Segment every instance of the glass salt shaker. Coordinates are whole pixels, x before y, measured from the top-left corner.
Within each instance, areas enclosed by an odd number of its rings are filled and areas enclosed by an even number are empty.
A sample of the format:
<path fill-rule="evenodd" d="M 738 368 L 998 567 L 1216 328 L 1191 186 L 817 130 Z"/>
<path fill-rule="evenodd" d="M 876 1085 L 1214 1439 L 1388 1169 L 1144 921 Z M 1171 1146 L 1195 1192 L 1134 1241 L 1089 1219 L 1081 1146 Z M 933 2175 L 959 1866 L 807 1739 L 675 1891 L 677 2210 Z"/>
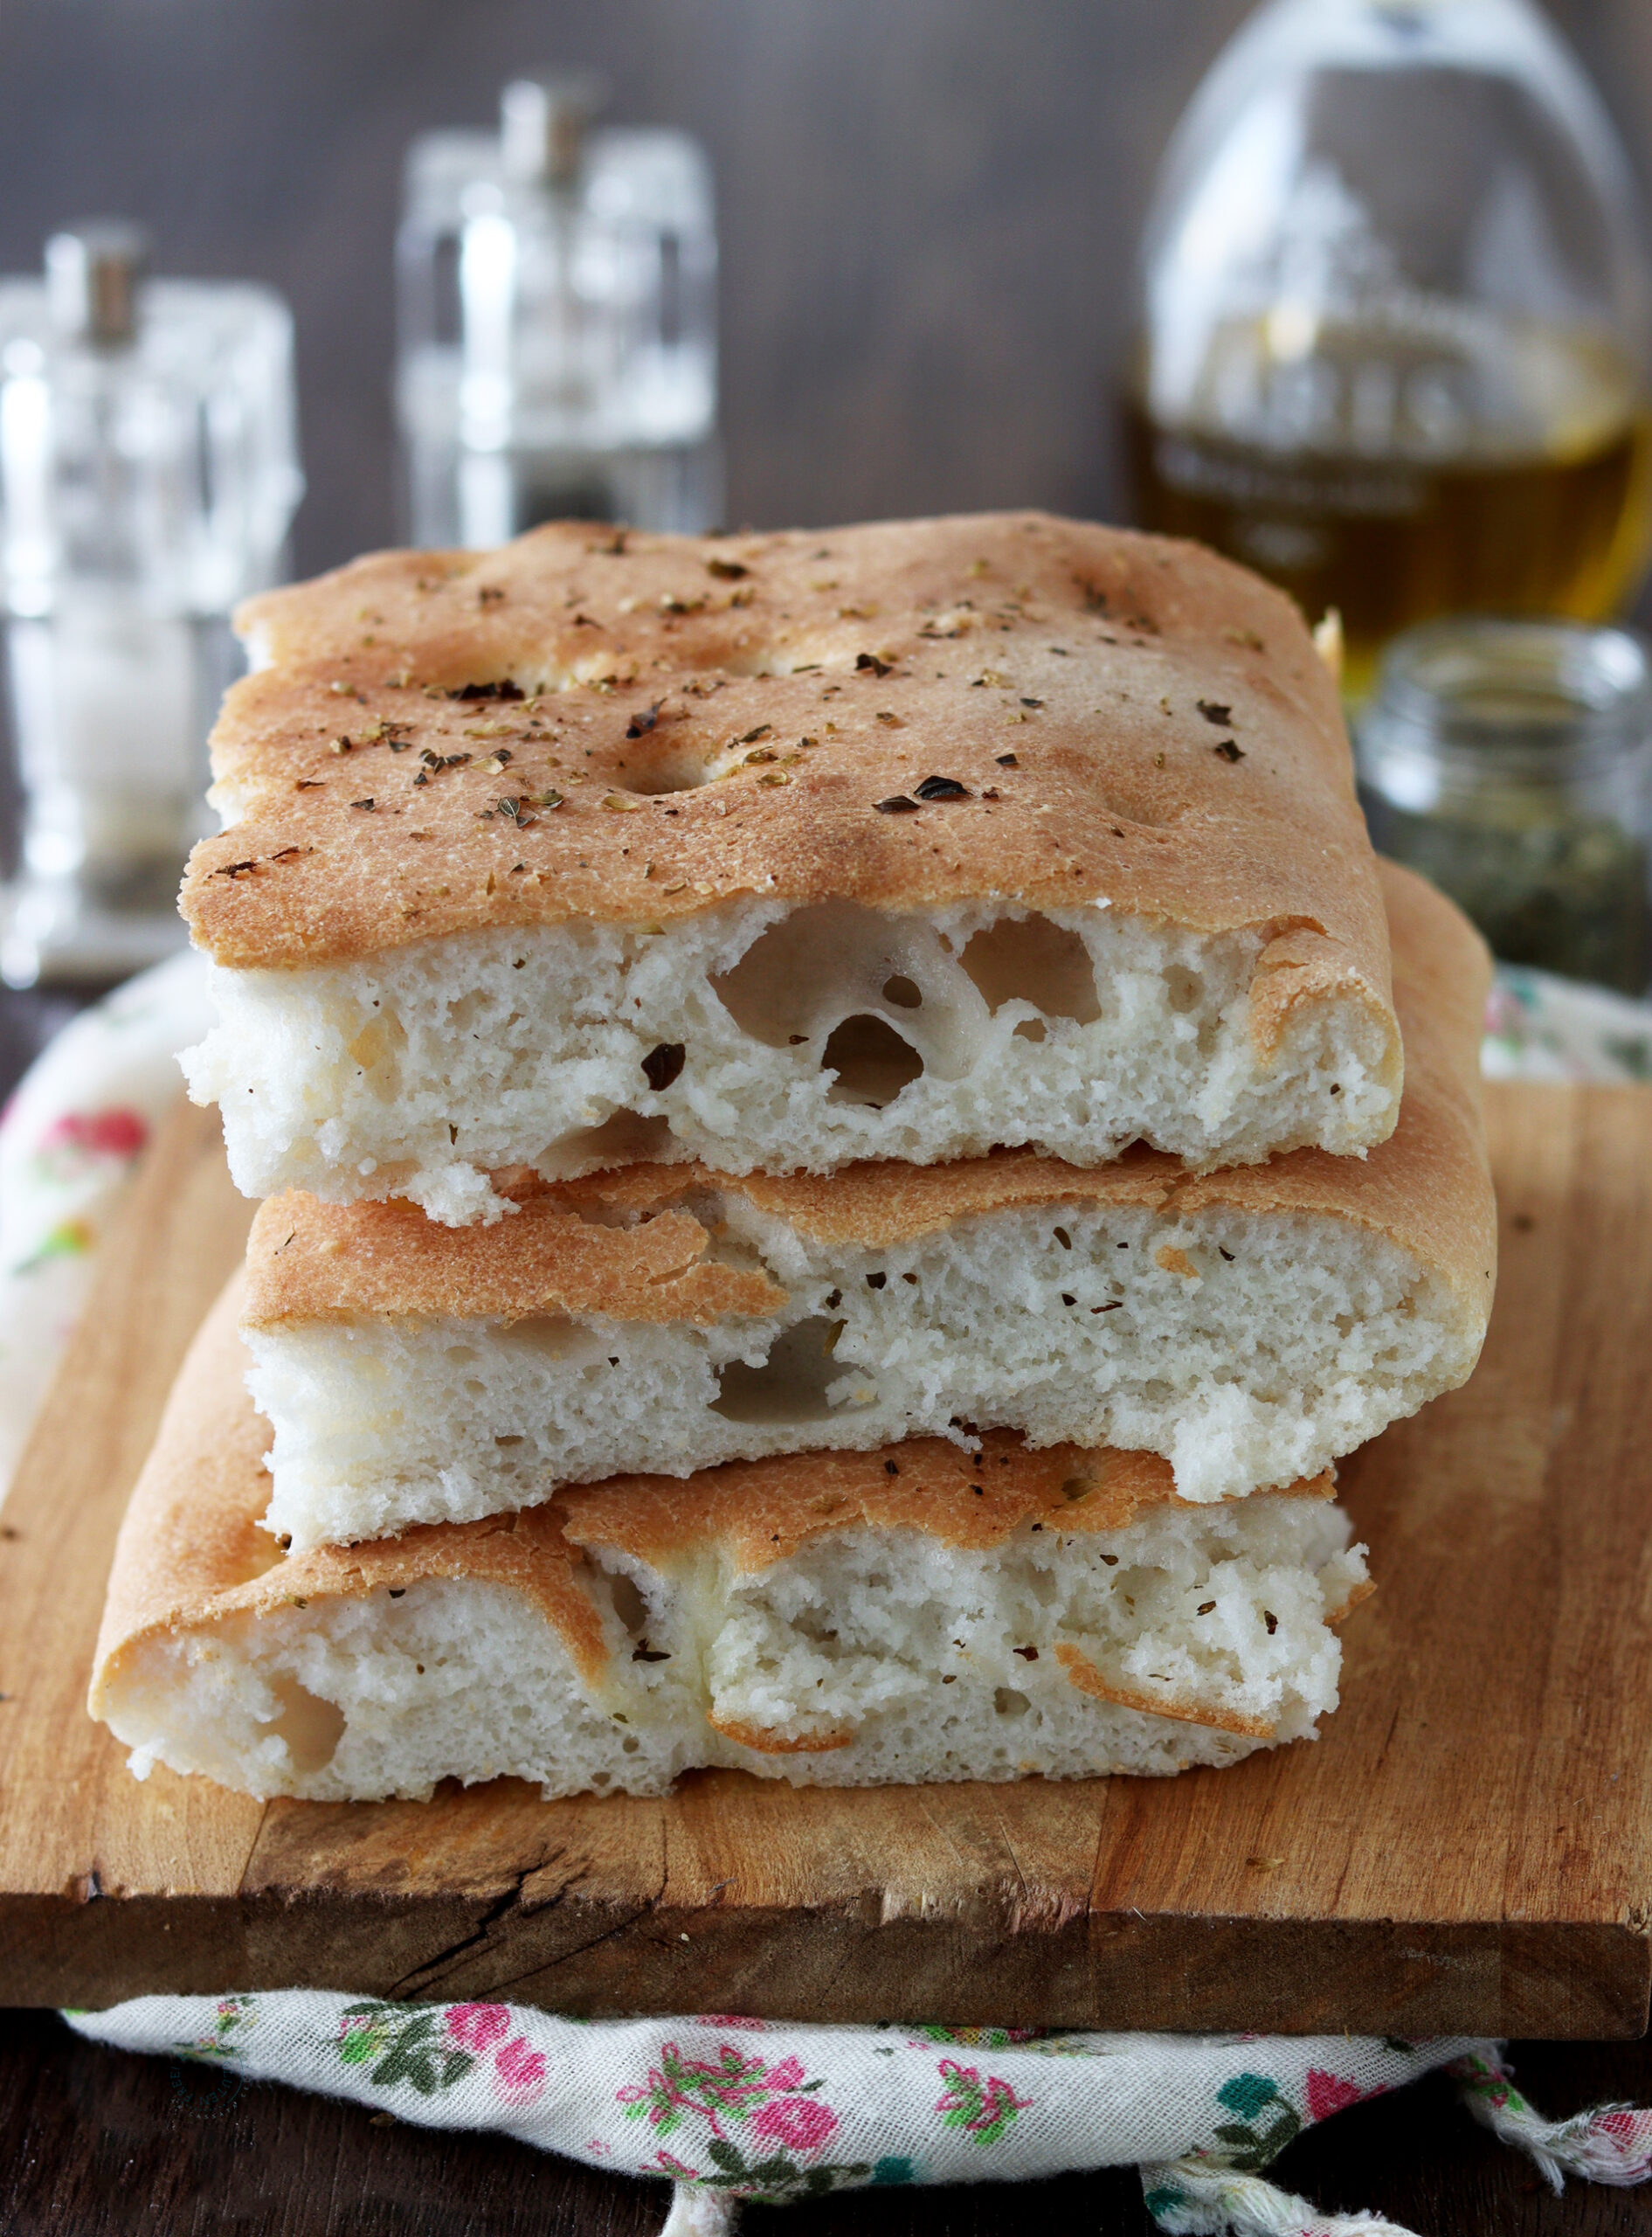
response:
<path fill-rule="evenodd" d="M 1543 968 L 1641 996 L 1649 983 L 1649 838 L 1652 834 L 1652 666 L 1641 640 L 1624 630 L 1520 620 L 1450 620 L 1417 628 L 1393 641 L 1382 661 L 1376 693 L 1355 727 L 1362 797 L 1377 849 L 1422 872 L 1461 904 L 1502 960 Z"/>
<path fill-rule="evenodd" d="M 709 170 L 700 145 L 679 131 L 591 128 L 599 93 L 590 80 L 556 78 L 516 80 L 504 90 L 499 135 L 444 132 L 419 139 L 409 151 L 405 211 L 397 246 L 400 335 L 397 389 L 408 526 L 418 544 L 486 548 L 550 517 L 625 520 L 639 527 L 694 532 L 713 525 L 722 512 L 721 453 L 716 433 L 716 236 Z"/>
<path fill-rule="evenodd" d="M 296 458 L 290 315 L 276 296 L 250 285 L 144 280 L 149 242 L 135 226 L 98 221 L 61 232 L 46 246 L 45 280 L 0 280 L 0 549 L 9 710 L 22 800 L 22 867 L 6 896 L 0 967 L 7 984 L 110 981 L 183 945 L 176 893 L 188 849 L 208 829 L 206 738 L 224 689 L 241 667 L 229 618 L 239 599 L 282 578 L 288 523 L 302 487 Z"/>
<path fill-rule="evenodd" d="M 1350 696 L 1367 689 L 1381 643 L 1404 627 L 1449 612 L 1508 613 L 1605 621 L 1625 608 L 1642 576 L 1652 522 L 1652 420 L 1648 412 L 1649 263 L 1630 172 L 1602 103 L 1533 0 L 1270 0 L 1245 24 L 1199 89 L 1166 154 L 1144 239 L 1140 343 L 1124 405 L 1137 513 L 1144 526 L 1199 537 L 1282 584 L 1311 616 L 1337 606 L 1346 627 Z"/>

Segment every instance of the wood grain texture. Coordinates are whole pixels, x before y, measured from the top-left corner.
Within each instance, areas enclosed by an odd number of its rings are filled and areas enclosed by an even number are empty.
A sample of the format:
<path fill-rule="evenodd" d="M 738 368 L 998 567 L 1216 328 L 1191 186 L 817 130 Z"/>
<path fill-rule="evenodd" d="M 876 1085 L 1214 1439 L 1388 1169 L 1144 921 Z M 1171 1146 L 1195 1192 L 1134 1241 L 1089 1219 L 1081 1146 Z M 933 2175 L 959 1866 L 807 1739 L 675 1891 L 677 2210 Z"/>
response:
<path fill-rule="evenodd" d="M 569 2011 L 720 2009 L 810 2019 L 928 2018 L 1009 2024 L 1628 2037 L 1647 2026 L 1652 1860 L 1648 1412 L 1643 1362 L 1652 1351 L 1652 1100 L 1639 1089 L 1493 1088 L 1489 1109 L 1505 1231 L 1499 1300 L 1484 1362 L 1469 1388 L 1371 1445 L 1344 1469 L 1345 1491 L 1382 1589 L 1349 1627 L 1344 1707 L 1318 1742 L 1176 1780 L 798 1793 L 729 1772 L 692 1776 L 667 1800 L 543 1803 L 520 1785 L 442 1792 L 432 1804 L 257 1804 L 159 1770 L 140 1788 L 79 1707 L 110 1544 L 169 1375 L 245 1234 L 247 1209 L 229 1191 L 210 1118 L 183 1112 L 159 1146 L 8 1504 L 0 1558 L 0 1997 L 15 2003 L 100 2003 L 145 1990 L 322 1984 L 405 1997 L 499 1996 Z"/>

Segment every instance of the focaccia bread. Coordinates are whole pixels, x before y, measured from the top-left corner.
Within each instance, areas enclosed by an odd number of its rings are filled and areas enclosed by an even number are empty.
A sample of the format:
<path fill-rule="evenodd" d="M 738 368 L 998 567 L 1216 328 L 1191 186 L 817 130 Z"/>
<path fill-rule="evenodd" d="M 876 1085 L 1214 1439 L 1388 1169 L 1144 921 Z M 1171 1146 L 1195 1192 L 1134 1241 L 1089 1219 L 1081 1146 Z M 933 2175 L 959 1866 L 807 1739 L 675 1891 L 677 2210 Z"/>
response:
<path fill-rule="evenodd" d="M 490 1226 L 443 1229 L 405 1203 L 331 1206 L 292 1192 L 261 1207 L 250 1239 L 245 1331 L 255 1401 L 274 1426 L 269 1528 L 299 1548 L 391 1535 L 415 1523 L 467 1520 L 543 1502 L 563 1484 L 640 1471 L 674 1473 L 819 1446 L 869 1450 L 904 1437 L 1007 1427 L 1035 1444 L 1120 1445 L 1164 1455 L 1185 1499 L 1222 1499 L 1313 1474 L 1469 1375 L 1480 1353 L 1495 1287 L 1496 1215 L 1481 1119 L 1477 1054 L 1489 964 L 1480 938 L 1452 904 L 1412 874 L 1385 864 L 1407 1084 L 1398 1131 L 1362 1161 L 1312 1150 L 1199 1178 L 1149 1150 L 1090 1169 L 1015 1152 L 939 1167 L 866 1162 L 832 1177 L 729 1178 L 700 1167 L 639 1166 L 524 1194 L 514 1215 Z"/>
<path fill-rule="evenodd" d="M 96 1658 L 89 1707 L 129 1747 L 140 1776 L 158 1761 L 252 1793 L 339 1800 L 426 1795 L 439 1780 L 522 1776 L 552 1797 L 585 1791 L 659 1794 L 688 1767 L 724 1764 L 809 1785 L 1172 1772 L 1313 1735 L 1316 1718 L 1337 1706 L 1339 1646 L 1332 1626 L 1371 1587 L 1326 1481 L 1225 1506 L 1183 1506 L 1161 1460 L 1062 1448 L 1034 1455 L 995 1435 L 971 1451 L 919 1439 L 871 1455 L 821 1454 L 718 1470 L 687 1482 L 638 1477 L 568 1493 L 526 1515 L 417 1530 L 391 1543 L 282 1556 L 261 1528 L 263 1431 L 243 1391 L 233 1291 L 209 1320 L 185 1365 L 122 1527 Z"/>
<path fill-rule="evenodd" d="M 256 1196 L 300 1186 L 331 1202 L 403 1195 L 453 1224 L 501 1213 L 489 1176 L 516 1167 L 561 1179 L 638 1160 L 702 1160 L 726 1172 L 831 1171 L 861 1158 L 937 1162 L 1022 1144 L 1089 1166 L 1141 1140 L 1206 1168 L 1309 1146 L 1359 1154 L 1393 1131 L 1403 1072 L 1380 897 L 1334 686 L 1290 600 L 1202 548 L 1031 514 L 706 540 L 633 536 L 558 523 L 491 554 L 389 553 L 254 602 L 244 619 L 261 668 L 232 689 L 214 738 L 215 797 L 232 825 L 193 855 L 183 901 L 196 941 L 211 955 L 221 1022 L 185 1063 L 194 1096 L 221 1105 L 236 1181 Z"/>

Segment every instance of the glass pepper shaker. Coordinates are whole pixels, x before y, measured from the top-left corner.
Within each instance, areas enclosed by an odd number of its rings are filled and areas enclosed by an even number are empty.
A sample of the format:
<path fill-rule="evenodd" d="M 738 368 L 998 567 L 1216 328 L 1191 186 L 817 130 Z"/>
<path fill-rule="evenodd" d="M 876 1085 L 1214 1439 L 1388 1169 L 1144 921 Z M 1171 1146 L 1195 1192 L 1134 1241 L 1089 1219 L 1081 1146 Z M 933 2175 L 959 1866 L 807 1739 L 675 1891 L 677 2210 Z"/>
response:
<path fill-rule="evenodd" d="M 517 80 L 504 88 L 498 135 L 446 132 L 423 135 L 408 152 L 405 212 L 397 243 L 399 333 L 397 388 L 405 519 L 416 544 L 489 547 L 547 518 L 583 516 L 674 531 L 703 531 L 722 516 L 722 454 L 717 435 L 716 232 L 710 169 L 700 143 L 675 129 L 594 127 L 600 91 L 591 80 L 554 77 Z"/>
<path fill-rule="evenodd" d="M 1640 996 L 1649 981 L 1649 836 L 1652 835 L 1652 664 L 1638 638 L 1620 629 L 1516 620 L 1462 620 L 1429 624 L 1397 638 L 1385 654 L 1375 695 L 1356 725 L 1358 775 L 1368 821 L 1377 849 L 1421 872 L 1461 904 L 1503 961 L 1530 965 Z"/>

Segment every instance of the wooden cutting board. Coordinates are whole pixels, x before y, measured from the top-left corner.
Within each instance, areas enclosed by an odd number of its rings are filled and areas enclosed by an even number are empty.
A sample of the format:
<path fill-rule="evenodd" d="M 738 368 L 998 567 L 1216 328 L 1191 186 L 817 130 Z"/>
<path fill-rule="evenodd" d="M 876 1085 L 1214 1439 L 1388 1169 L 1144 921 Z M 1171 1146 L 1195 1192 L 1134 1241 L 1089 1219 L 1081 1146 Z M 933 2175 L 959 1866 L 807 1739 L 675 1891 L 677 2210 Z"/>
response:
<path fill-rule="evenodd" d="M 1492 1088 L 1489 1109 L 1504 1231 L 1497 1309 L 1484 1361 L 1469 1389 L 1396 1428 L 1344 1466 L 1344 1487 L 1381 1589 L 1347 1625 L 1343 1707 L 1319 1741 L 1172 1780 L 801 1793 L 732 1772 L 694 1775 L 669 1799 L 544 1802 L 513 1782 L 408 1804 L 259 1804 L 159 1770 L 142 1786 L 82 1704 L 106 1575 L 121 1508 L 190 1333 L 240 1251 L 250 1210 L 230 1188 L 211 1118 L 183 1110 L 153 1153 L 0 1521 L 0 2003 L 103 2005 L 135 1993 L 316 1985 L 409 1998 L 504 1998 L 577 2012 L 705 2010 L 826 2020 L 895 2019 L 1122 2028 L 1635 2037 L 1648 2028 L 1652 1818 L 1652 1091 L 1517 1085 Z"/>

